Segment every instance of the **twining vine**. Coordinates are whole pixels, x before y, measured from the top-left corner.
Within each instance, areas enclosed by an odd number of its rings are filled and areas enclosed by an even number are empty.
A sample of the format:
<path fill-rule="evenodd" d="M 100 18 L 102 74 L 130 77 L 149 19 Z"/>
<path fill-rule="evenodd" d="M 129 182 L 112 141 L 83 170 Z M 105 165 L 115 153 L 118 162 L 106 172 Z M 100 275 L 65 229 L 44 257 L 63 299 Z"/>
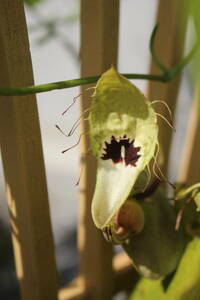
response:
<path fill-rule="evenodd" d="M 154 63 L 158 66 L 161 71 L 161 74 L 138 74 L 134 73 L 126 74 L 121 74 L 125 77 L 129 79 L 139 79 L 148 80 L 166 83 L 173 80 L 183 69 L 189 62 L 196 52 L 199 45 L 198 40 L 194 45 L 190 51 L 188 55 L 183 58 L 180 63 L 171 68 L 165 67 L 160 61 L 155 51 L 155 46 L 154 48 L 156 34 L 158 27 L 158 23 L 154 28 L 151 35 L 150 42 L 150 50 Z M 93 83 L 97 82 L 101 75 L 96 75 L 98 76 L 85 77 L 63 81 L 54 82 L 45 84 L 28 86 L 24 87 L 14 88 L 0 88 L 0 95 L 9 96 L 18 96 L 46 92 L 59 89 L 64 89 Z"/>

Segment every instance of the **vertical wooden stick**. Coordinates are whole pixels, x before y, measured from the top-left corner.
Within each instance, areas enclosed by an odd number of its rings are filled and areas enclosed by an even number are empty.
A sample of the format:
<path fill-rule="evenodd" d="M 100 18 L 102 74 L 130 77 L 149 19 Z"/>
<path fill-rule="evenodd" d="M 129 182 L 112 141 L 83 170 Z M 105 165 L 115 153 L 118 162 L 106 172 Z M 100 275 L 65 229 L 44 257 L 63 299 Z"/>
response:
<path fill-rule="evenodd" d="M 196 88 L 195 96 L 194 101 L 192 105 L 192 109 L 190 114 L 190 118 L 187 130 L 187 133 L 184 146 L 183 151 L 181 158 L 180 168 L 178 180 L 182 182 L 186 182 L 189 184 L 193 184 L 200 181 L 200 161 L 199 157 L 200 153 L 200 82 L 199 79 Z"/>
<path fill-rule="evenodd" d="M 57 278 L 54 254 L 54 249 L 49 212 L 49 208 L 43 159 L 39 124 L 36 101 L 35 95 L 30 96 L 16 97 L 0 97 L 0 141 L 5 177 L 6 189 L 10 218 L 17 273 L 21 290 L 22 299 L 27 300 L 53 300 L 57 299 Z M 0 2 L 0 87 L 16 87 L 29 85 L 33 84 L 33 80 L 32 67 L 23 4 L 22 0 L 8 0 Z"/>
<path fill-rule="evenodd" d="M 176 0 L 171 0 L 167 1 L 163 0 L 160 0 L 159 3 L 157 19 L 159 26 L 156 38 L 155 45 L 156 52 L 160 60 L 165 66 L 170 67 L 176 64 L 181 61 L 183 50 L 185 33 L 186 23 L 186 16 L 184 6 L 184 1 Z M 171 82 L 166 84 L 155 82 L 149 82 L 148 95 L 149 99 L 154 100 L 162 100 L 166 102 L 169 106 L 173 114 L 175 110 L 177 96 L 179 88 L 180 76 Z M 162 148 L 165 160 L 163 168 L 164 172 L 167 172 L 167 167 L 169 155 L 171 141 L 172 131 L 166 124 L 163 120 L 158 117 L 159 125 L 159 138 Z M 161 73 L 157 66 L 152 62 L 150 69 L 150 73 Z M 155 110 L 162 114 L 167 115 L 164 107 L 157 106 Z"/>
<path fill-rule="evenodd" d="M 95 300 L 107 300 L 111 299 L 113 292 L 112 250 L 111 246 L 106 243 L 103 238 L 101 232 L 96 229 L 91 218 L 91 202 L 94 189 L 96 172 L 96 161 L 91 155 L 85 156 L 90 146 L 86 135 L 82 140 L 81 146 L 82 166 L 83 169 L 80 187 L 81 194 L 80 199 L 79 234 L 79 246 L 81 258 L 80 265 L 81 276 L 83 276 L 86 288 L 91 290 L 90 299 Z M 81 9 L 81 76 L 90 76 L 100 74 L 109 68 L 112 64 L 116 65 L 117 61 L 118 29 L 119 0 L 98 0 L 94 1 L 88 0 L 82 0 Z M 86 87 L 82 89 L 83 95 L 81 109 L 81 113 L 90 106 L 91 99 L 86 94 Z M 87 123 L 83 122 L 81 127 L 82 132 L 88 132 L 88 128 Z"/>

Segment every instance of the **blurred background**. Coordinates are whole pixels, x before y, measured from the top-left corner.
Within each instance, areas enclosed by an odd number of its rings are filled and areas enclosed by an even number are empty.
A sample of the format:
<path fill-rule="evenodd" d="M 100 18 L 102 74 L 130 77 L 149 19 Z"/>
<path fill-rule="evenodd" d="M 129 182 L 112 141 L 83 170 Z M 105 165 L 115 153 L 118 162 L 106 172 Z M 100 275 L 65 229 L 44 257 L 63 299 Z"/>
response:
<path fill-rule="evenodd" d="M 76 246 L 76 228 L 78 197 L 78 187 L 76 183 L 80 175 L 79 164 L 79 151 L 78 146 L 65 154 L 60 152 L 76 143 L 79 135 L 78 129 L 71 138 L 63 136 L 55 127 L 56 123 L 67 133 L 79 116 L 79 101 L 62 117 L 62 113 L 80 92 L 78 87 L 65 90 L 55 91 L 37 95 L 37 97 L 42 138 L 50 205 L 56 252 L 56 257 L 59 274 L 59 285 L 63 286 L 77 275 L 78 267 L 78 254 Z M 39 84 L 76 78 L 80 77 L 80 62 L 79 58 L 80 40 L 80 29 L 79 22 L 80 0 L 25 0 L 25 6 L 34 74 L 35 84 Z M 149 45 L 149 40 L 154 24 L 157 6 L 157 0 L 120 0 L 120 25 L 118 71 L 123 73 L 148 73 L 150 60 Z M 9 228 L 9 222 L 4 187 L 3 169 L 1 165 L 0 174 L 0 299 L 10 299 L 15 300 L 19 299 L 19 295 L 15 272 Z M 188 116 L 188 108 L 192 94 L 192 83 L 189 68 L 185 68 L 182 80 L 178 104 L 179 113 L 176 119 L 176 138 L 173 144 L 173 152 L 169 173 L 172 180 L 176 179 L 176 167 L 178 163 L 177 157 L 181 149 Z M 147 82 L 140 80 L 134 82 L 145 94 Z M 123 299 L 123 295 L 119 295 L 114 299 Z M 190 42 L 188 36 L 186 45 Z"/>

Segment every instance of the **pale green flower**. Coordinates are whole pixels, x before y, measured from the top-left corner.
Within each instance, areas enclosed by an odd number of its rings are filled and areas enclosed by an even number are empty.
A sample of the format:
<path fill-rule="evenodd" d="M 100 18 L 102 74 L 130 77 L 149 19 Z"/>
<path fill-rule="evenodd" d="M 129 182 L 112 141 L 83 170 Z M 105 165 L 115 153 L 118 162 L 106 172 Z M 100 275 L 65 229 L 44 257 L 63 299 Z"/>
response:
<path fill-rule="evenodd" d="M 153 156 L 158 142 L 158 128 L 156 114 L 150 103 L 139 90 L 136 86 L 131 83 L 112 68 L 105 72 L 98 82 L 92 97 L 91 111 L 89 117 L 91 146 L 93 153 L 97 158 L 98 164 L 96 186 L 92 202 L 92 214 L 95 225 L 99 228 L 102 229 L 111 224 L 116 213 L 126 200 L 136 181 L 140 173 L 146 168 Z"/>

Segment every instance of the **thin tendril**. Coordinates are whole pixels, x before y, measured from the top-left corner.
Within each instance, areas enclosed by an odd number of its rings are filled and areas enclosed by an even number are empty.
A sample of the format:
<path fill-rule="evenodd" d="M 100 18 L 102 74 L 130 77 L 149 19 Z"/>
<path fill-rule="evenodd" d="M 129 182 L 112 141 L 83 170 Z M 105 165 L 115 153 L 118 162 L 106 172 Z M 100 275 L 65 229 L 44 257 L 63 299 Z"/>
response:
<path fill-rule="evenodd" d="M 150 50 L 152 57 L 153 60 L 158 67 L 164 72 L 166 72 L 168 70 L 160 61 L 157 56 L 157 53 L 156 55 L 154 44 L 155 46 L 155 38 L 158 28 L 158 24 L 156 24 L 152 32 L 150 40 Z"/>
<path fill-rule="evenodd" d="M 152 169 L 154 174 L 158 180 L 162 182 L 163 181 L 159 175 L 157 173 L 155 169 L 157 158 L 159 151 L 159 145 L 157 142 L 156 146 L 157 144 L 157 150 L 155 156 L 153 156 L 154 161 Z"/>
<path fill-rule="evenodd" d="M 89 111 L 92 109 L 90 108 L 89 108 L 85 110 L 79 117 L 75 122 L 72 127 L 68 134 L 68 136 L 74 135 L 73 134 L 75 131 L 79 126 L 81 122 L 81 118 Z M 88 118 L 84 119 L 82 120 L 88 120 L 86 119 Z"/>
<path fill-rule="evenodd" d="M 64 115 L 76 102 L 82 94 L 79 94 L 79 95 L 73 98 L 73 101 L 67 108 L 63 113 L 62 111 L 62 115 Z"/>
<path fill-rule="evenodd" d="M 82 121 L 80 121 L 83 116 L 90 110 L 92 109 L 89 108 L 85 110 L 79 117 L 75 122 L 72 127 L 68 133 L 67 135 L 58 125 L 55 125 L 55 126 L 64 136 L 68 137 L 72 136 L 78 127 L 80 126 L 81 122 Z M 84 120 L 84 121 L 88 119 L 86 118 L 82 120 Z"/>
<path fill-rule="evenodd" d="M 164 175 L 157 161 L 157 157 L 154 157 L 153 155 L 154 161 L 154 162 L 157 168 L 160 173 L 160 174 L 165 181 L 172 187 L 173 187 L 174 190 L 176 187 L 173 183 L 170 182 L 168 178 Z"/>
<path fill-rule="evenodd" d="M 72 146 L 62 151 L 62 153 L 64 153 L 74 148 L 79 145 L 81 139 L 84 134 L 85 136 L 85 133 L 81 133 L 77 142 L 78 143 L 76 143 Z"/>
<path fill-rule="evenodd" d="M 177 231 L 179 230 L 183 215 L 184 212 L 187 206 L 187 204 L 189 204 L 192 200 L 192 198 L 189 198 L 183 206 L 179 209 L 176 219 L 175 230 Z"/>
<path fill-rule="evenodd" d="M 78 179 L 75 185 L 76 186 L 78 186 L 80 182 L 82 175 L 84 166 L 81 164 L 79 165 L 81 165 L 79 178 Z M 86 153 L 83 155 L 82 156 L 86 157 L 88 154 L 89 156 L 89 154 L 91 150 L 89 148 Z M 83 158 L 84 157 L 81 157 L 81 162 Z"/>
<path fill-rule="evenodd" d="M 69 136 L 56 124 L 55 126 L 60 132 L 62 134 L 67 137 Z"/>
<path fill-rule="evenodd" d="M 171 122 L 172 120 L 172 113 L 168 105 L 165 101 L 159 100 L 155 100 L 150 103 L 152 104 L 161 103 L 162 104 L 166 106 L 164 107 L 166 107 L 168 112 L 170 116 Z"/>
<path fill-rule="evenodd" d="M 149 169 L 147 165 L 147 169 L 144 170 L 145 174 L 147 174 L 147 180 L 142 191 L 142 193 L 144 193 L 148 186 L 150 182 L 151 178 L 151 174 Z"/>
<path fill-rule="evenodd" d="M 175 128 L 173 126 L 162 114 L 158 113 L 155 114 L 160 117 L 166 122 L 168 126 L 176 132 Z"/>
<path fill-rule="evenodd" d="M 164 180 L 165 181 L 171 186 L 175 189 L 176 188 L 174 184 L 170 182 L 168 178 L 164 175 L 157 161 L 157 159 L 159 152 L 160 148 L 158 143 L 156 144 L 157 146 L 157 151 L 155 155 L 156 156 L 153 156 L 154 159 L 153 170 L 155 173 L 153 174 L 157 175 L 157 172 L 155 172 L 155 166 L 156 166 L 158 170 L 160 173 L 160 174 Z M 161 181 L 164 181 L 162 180 L 161 179 L 160 177 L 160 180 Z M 158 178 L 159 180 L 159 177 L 157 177 Z"/>

